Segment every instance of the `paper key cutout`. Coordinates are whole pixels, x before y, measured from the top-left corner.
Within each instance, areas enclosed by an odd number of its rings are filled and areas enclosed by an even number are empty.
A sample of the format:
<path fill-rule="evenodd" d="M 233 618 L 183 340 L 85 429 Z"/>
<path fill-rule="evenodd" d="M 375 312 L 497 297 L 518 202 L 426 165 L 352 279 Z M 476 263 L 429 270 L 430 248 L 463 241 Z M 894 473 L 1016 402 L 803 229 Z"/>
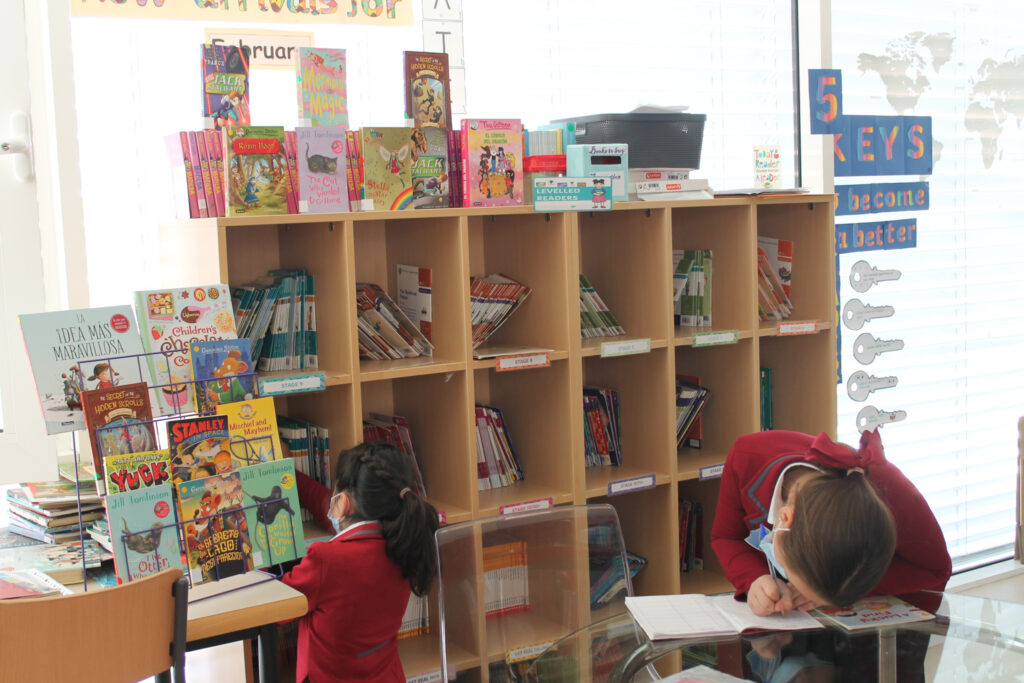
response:
<path fill-rule="evenodd" d="M 900 350 L 904 348 L 904 342 L 901 340 L 882 340 L 875 337 L 869 333 L 862 333 L 856 338 L 853 348 L 853 355 L 856 360 L 862 364 L 866 365 L 872 363 L 877 355 L 887 352 Z"/>
<path fill-rule="evenodd" d="M 858 260 L 851 268 L 849 279 L 851 286 L 856 292 L 861 293 L 867 292 L 871 287 L 880 282 L 886 281 L 897 280 L 901 277 L 901 271 L 893 269 L 891 270 L 880 270 L 870 265 L 866 260 Z"/>
<path fill-rule="evenodd" d="M 842 316 L 842 321 L 847 328 L 853 330 L 858 330 L 862 328 L 865 323 L 876 318 L 889 317 L 893 315 L 896 310 L 891 306 L 875 306 L 867 305 L 855 298 L 848 300 L 843 309 Z"/>
<path fill-rule="evenodd" d="M 867 406 L 858 412 L 856 419 L 857 427 L 859 431 L 871 431 L 880 426 L 891 423 L 905 420 L 907 416 L 907 412 L 902 410 L 890 411 L 882 411 L 873 406 Z"/>
<path fill-rule="evenodd" d="M 865 400 L 873 392 L 880 389 L 890 388 L 896 386 L 898 382 L 897 376 L 877 377 L 869 374 L 861 369 L 852 374 L 848 380 L 847 387 L 848 396 L 853 400 L 860 402 Z"/>

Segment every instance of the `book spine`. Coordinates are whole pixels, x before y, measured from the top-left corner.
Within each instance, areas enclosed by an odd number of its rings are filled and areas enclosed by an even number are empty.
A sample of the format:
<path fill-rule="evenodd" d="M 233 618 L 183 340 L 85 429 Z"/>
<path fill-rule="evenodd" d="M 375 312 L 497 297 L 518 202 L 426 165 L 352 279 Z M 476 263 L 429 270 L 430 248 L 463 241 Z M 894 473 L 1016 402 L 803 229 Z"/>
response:
<path fill-rule="evenodd" d="M 285 131 L 285 145 L 287 169 L 286 177 L 287 187 L 287 197 L 288 211 L 295 214 L 299 213 L 299 202 L 297 156 L 297 144 L 296 133 L 293 131 Z"/>
<path fill-rule="evenodd" d="M 202 130 L 195 133 L 197 144 L 198 154 L 202 176 L 202 182 L 208 214 L 211 218 L 217 215 L 217 204 L 215 196 L 214 185 L 210 165 L 210 158 L 205 131 Z"/>
<path fill-rule="evenodd" d="M 468 164 L 469 162 L 468 156 L 469 152 L 468 145 L 468 140 L 469 126 L 468 121 L 464 120 L 460 132 L 461 147 L 460 154 L 460 165 L 462 172 L 462 207 L 471 206 L 470 181 L 470 176 Z"/>
<path fill-rule="evenodd" d="M 185 172 L 190 218 L 201 218 L 198 200 L 198 193 L 195 178 L 194 166 L 192 160 L 187 131 L 180 131 L 179 138 L 182 154 L 182 159 Z"/>
<path fill-rule="evenodd" d="M 217 216 L 225 216 L 224 189 L 223 139 L 221 135 L 218 131 L 206 130 L 208 148 L 211 158 L 211 171 L 213 176 L 215 189 L 215 200 L 217 208 Z"/>

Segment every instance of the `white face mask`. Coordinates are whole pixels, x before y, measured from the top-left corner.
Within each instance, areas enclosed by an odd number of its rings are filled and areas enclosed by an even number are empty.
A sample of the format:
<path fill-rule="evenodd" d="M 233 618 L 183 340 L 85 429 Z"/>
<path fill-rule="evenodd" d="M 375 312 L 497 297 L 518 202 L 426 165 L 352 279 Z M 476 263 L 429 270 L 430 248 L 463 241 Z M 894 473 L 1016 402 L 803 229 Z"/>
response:
<path fill-rule="evenodd" d="M 327 514 L 336 533 L 340 533 L 343 527 L 343 520 L 334 516 L 332 513 L 334 507 L 335 501 L 342 493 L 338 493 L 331 497 Z"/>

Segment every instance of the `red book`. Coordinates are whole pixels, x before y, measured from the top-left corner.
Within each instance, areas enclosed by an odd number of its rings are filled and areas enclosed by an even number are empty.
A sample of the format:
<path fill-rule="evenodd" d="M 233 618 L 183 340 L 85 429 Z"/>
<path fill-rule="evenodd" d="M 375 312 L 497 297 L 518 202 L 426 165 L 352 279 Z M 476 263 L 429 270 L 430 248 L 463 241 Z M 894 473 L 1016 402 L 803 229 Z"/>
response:
<path fill-rule="evenodd" d="M 188 135 L 186 131 L 181 131 L 178 135 L 181 151 L 181 156 L 185 173 L 190 218 L 200 218 L 197 189 L 189 145 Z"/>
<path fill-rule="evenodd" d="M 200 169 L 202 174 L 204 193 L 206 200 L 207 211 L 210 217 L 218 216 L 217 202 L 215 190 L 215 186 L 211 169 L 210 156 L 207 143 L 206 130 L 195 132 L 199 155 Z"/>
<path fill-rule="evenodd" d="M 214 198 L 217 216 L 225 216 L 223 176 L 223 166 L 222 135 L 217 131 L 206 129 L 205 133 L 207 149 L 214 189 Z"/>
<path fill-rule="evenodd" d="M 148 385 L 142 382 L 132 384 L 82 391 L 83 412 L 92 447 L 94 465 L 97 472 L 103 472 L 103 457 L 155 450 L 158 446 L 152 421 L 153 417 L 150 403 Z"/>

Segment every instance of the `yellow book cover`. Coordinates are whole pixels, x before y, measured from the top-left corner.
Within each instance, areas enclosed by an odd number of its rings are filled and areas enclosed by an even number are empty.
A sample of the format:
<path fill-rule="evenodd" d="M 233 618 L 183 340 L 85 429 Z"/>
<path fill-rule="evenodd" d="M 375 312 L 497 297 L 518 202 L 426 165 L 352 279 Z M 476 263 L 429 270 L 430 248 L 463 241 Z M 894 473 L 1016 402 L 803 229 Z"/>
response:
<path fill-rule="evenodd" d="M 217 405 L 217 413 L 227 416 L 234 468 L 244 467 L 282 458 L 282 449 L 278 429 L 273 397 L 264 397 L 251 400 Z"/>

